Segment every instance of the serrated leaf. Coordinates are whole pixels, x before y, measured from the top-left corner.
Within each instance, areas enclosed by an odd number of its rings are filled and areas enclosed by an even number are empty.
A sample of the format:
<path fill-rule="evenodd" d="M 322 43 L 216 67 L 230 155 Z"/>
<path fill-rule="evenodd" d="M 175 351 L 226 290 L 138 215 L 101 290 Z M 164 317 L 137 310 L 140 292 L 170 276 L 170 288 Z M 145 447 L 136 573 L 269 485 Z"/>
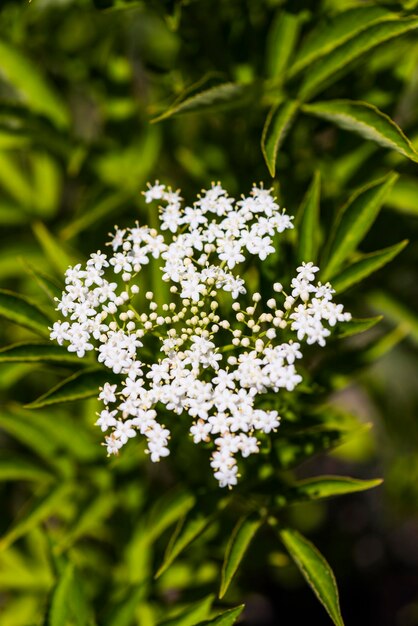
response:
<path fill-rule="evenodd" d="M 223 597 L 227 591 L 232 580 L 237 571 L 239 566 L 255 535 L 262 523 L 260 519 L 252 519 L 247 517 L 243 517 L 238 521 L 228 542 L 222 569 L 222 575 L 219 598 Z"/>
<path fill-rule="evenodd" d="M 166 111 L 151 121 L 154 123 L 159 122 L 174 116 L 203 111 L 207 112 L 217 110 L 228 109 L 232 107 L 239 106 L 249 99 L 253 97 L 258 90 L 255 86 L 236 83 L 228 82 L 210 88 L 190 97 L 171 107 Z"/>
<path fill-rule="evenodd" d="M 385 200 L 398 177 L 396 173 L 392 173 L 383 179 L 370 183 L 353 194 L 346 205 L 339 213 L 330 242 L 329 250 L 326 262 L 322 266 L 321 279 L 326 282 L 335 275 L 345 260 L 355 249 L 365 236 L 376 218 Z"/>
<path fill-rule="evenodd" d="M 343 338 L 359 334 L 368 330 L 372 328 L 384 318 L 381 316 L 375 316 L 375 317 L 359 319 L 354 318 L 350 320 L 339 325 L 335 333 L 338 338 Z"/>
<path fill-rule="evenodd" d="M 79 364 L 80 360 L 74 353 L 70 353 L 64 348 L 58 345 L 43 343 L 23 342 L 4 347 L 0 349 L 0 363 L 21 362 L 52 362 L 61 363 L 64 365 L 75 363 Z"/>
<path fill-rule="evenodd" d="M 304 100 L 309 99 L 320 90 L 324 83 L 328 84 L 334 79 L 339 78 L 350 69 L 350 63 L 384 42 L 418 28 L 418 19 L 414 17 L 408 18 L 398 18 L 394 20 L 388 20 L 375 25 L 360 33 L 345 43 L 334 49 L 332 53 L 318 60 L 307 72 L 299 93 L 300 99 Z"/>
<path fill-rule="evenodd" d="M 389 12 L 382 7 L 374 6 L 355 8 L 339 13 L 335 16 L 331 17 L 327 16 L 327 23 L 319 23 L 317 27 L 309 34 L 301 46 L 289 72 L 289 76 L 293 76 L 320 58 L 330 53 L 337 48 L 363 31 L 369 28 L 373 25 L 391 18 L 393 14 Z"/>
<path fill-rule="evenodd" d="M 117 380 L 115 376 L 110 373 L 100 369 L 90 369 L 75 373 L 61 382 L 31 403 L 27 404 L 25 408 L 32 409 L 37 409 L 46 406 L 85 399 L 98 395 L 99 389 L 106 382 L 110 380 Z"/>
<path fill-rule="evenodd" d="M 357 261 L 345 269 L 332 280 L 332 285 L 337 293 L 341 293 L 353 285 L 361 281 L 365 278 L 381 268 L 389 262 L 403 250 L 408 243 L 408 239 L 399 243 L 381 250 L 364 255 Z"/>
<path fill-rule="evenodd" d="M 286 505 L 297 502 L 322 499 L 367 490 L 375 487 L 381 485 L 383 481 L 381 479 L 365 480 L 354 479 L 350 477 L 340 476 L 321 476 L 310 479 L 300 481 L 286 489 Z"/>
<path fill-rule="evenodd" d="M 48 328 L 52 322 L 41 309 L 30 300 L 22 296 L 7 290 L 0 289 L 0 316 L 19 325 L 27 328 L 42 336 L 49 336 Z"/>
<path fill-rule="evenodd" d="M 18 90 L 19 94 L 23 100 L 32 110 L 37 112 L 46 116 L 59 127 L 67 127 L 69 123 L 69 118 L 68 111 L 65 104 L 48 83 L 36 66 L 18 50 L 5 41 L 3 39 L 0 43 L 0 69 L 4 77 Z"/>
<path fill-rule="evenodd" d="M 216 616 L 210 620 L 201 622 L 196 626 L 232 626 L 236 621 L 242 612 L 246 605 L 242 604 L 240 606 L 226 610 Z"/>
<path fill-rule="evenodd" d="M 157 578 L 165 572 L 184 549 L 185 549 L 196 539 L 213 523 L 215 516 L 210 516 L 196 512 L 188 517 L 181 521 L 181 525 L 175 531 L 167 547 L 164 557 L 164 559 L 155 576 Z"/>
<path fill-rule="evenodd" d="M 280 537 L 290 555 L 319 600 L 323 605 L 336 626 L 344 626 L 339 604 L 339 596 L 336 581 L 333 573 L 329 565 L 325 559 L 315 546 L 297 531 L 293 529 L 288 528 L 280 530 Z"/>
<path fill-rule="evenodd" d="M 261 143 L 262 152 L 271 176 L 275 177 L 277 153 L 279 148 L 282 144 L 299 107 L 298 101 L 289 100 L 280 103 L 272 107 L 266 119 L 262 134 Z"/>
<path fill-rule="evenodd" d="M 269 77 L 282 79 L 294 50 L 299 35 L 301 23 L 300 15 L 288 12 L 280 8 L 273 22 L 268 35 L 266 57 L 266 72 Z"/>
<path fill-rule="evenodd" d="M 418 162 L 418 154 L 409 140 L 392 119 L 373 105 L 366 102 L 346 100 L 331 100 L 302 106 L 303 112 L 332 122 L 343 129 L 354 132 L 382 146 L 396 151 L 414 162 Z"/>
<path fill-rule="evenodd" d="M 54 514 L 58 513 L 62 505 L 63 500 L 68 499 L 68 493 L 73 487 L 68 484 L 63 484 L 54 487 L 54 488 L 33 501 L 29 502 L 23 509 L 17 520 L 0 540 L 0 550 L 6 549 L 10 545 L 19 538 L 41 523 L 46 519 Z"/>
<path fill-rule="evenodd" d="M 298 211 L 297 217 L 298 219 L 298 237 L 297 258 L 298 262 L 315 262 L 317 258 L 317 254 L 319 239 L 319 232 L 320 228 L 319 221 L 320 189 L 320 173 L 317 171 Z"/>
<path fill-rule="evenodd" d="M 200 623 L 208 617 L 212 603 L 214 599 L 214 595 L 209 595 L 209 596 L 190 605 L 178 615 L 170 619 L 159 622 L 158 626 L 194 626 Z"/>

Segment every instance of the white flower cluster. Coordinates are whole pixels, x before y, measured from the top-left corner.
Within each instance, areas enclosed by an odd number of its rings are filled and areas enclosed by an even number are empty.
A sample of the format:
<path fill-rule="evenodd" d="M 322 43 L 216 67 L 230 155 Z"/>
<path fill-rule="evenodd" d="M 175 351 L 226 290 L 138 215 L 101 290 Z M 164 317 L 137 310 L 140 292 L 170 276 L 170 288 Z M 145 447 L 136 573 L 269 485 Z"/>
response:
<path fill-rule="evenodd" d="M 259 451 L 260 439 L 278 427 L 281 419 L 276 411 L 260 409 L 257 400 L 268 391 L 293 390 L 302 380 L 295 367 L 296 360 L 302 357 L 301 342 L 323 346 L 332 326 L 351 317 L 340 305 L 332 302 L 333 287 L 314 283 L 318 268 L 309 262 L 298 267 L 287 296 L 280 283 L 274 283 L 270 299 L 263 303 L 259 292 L 248 296 L 244 277 L 246 260 L 250 254 L 263 261 L 274 252 L 273 238 L 293 226 L 292 219 L 281 210 L 269 190 L 254 186 L 249 196 L 235 202 L 218 183 L 205 191 L 192 206 L 183 207 L 180 195 L 157 182 L 144 193 L 146 202 L 160 201 L 160 231 L 137 224 L 133 228 L 117 229 L 110 240 L 111 252 L 108 256 L 100 251 L 91 255 L 85 266 L 70 267 L 66 273 L 66 286 L 57 308 L 66 320 L 55 322 L 50 337 L 82 358 L 87 351 L 96 350 L 99 362 L 120 376 L 120 384 L 106 383 L 98 395 L 104 405 L 96 423 L 104 431 L 108 454 L 117 454 L 124 444 L 139 433 L 147 438 L 147 451 L 154 462 L 168 455 L 169 429 L 158 421 L 159 414 L 170 412 L 182 417 L 189 415 L 190 434 L 194 442 L 212 442 L 213 448 L 210 464 L 221 487 L 236 485 L 238 476 L 237 454 L 246 457 Z M 170 302 L 162 302 L 155 283 L 155 268 L 160 269 L 160 289 L 164 282 L 170 285 Z M 150 272 L 141 272 L 152 260 L 155 295 L 142 285 L 149 285 Z"/>

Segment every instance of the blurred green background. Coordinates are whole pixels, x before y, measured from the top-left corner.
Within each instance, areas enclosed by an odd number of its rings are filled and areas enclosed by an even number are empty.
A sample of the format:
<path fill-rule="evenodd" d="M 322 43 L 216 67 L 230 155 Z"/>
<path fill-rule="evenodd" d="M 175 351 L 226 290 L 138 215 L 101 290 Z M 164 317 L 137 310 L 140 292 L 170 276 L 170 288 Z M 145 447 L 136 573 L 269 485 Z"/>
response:
<path fill-rule="evenodd" d="M 219 179 L 232 195 L 246 193 L 254 181 L 272 182 L 259 145 L 267 113 L 282 93 L 298 94 L 299 77 L 282 84 L 287 61 L 314 28 L 327 28 L 335 14 L 346 10 L 376 7 L 408 20 L 416 11 L 417 2 L 357 2 L 342 0 L 201 0 L 133 2 L 118 0 L 1 0 L 0 11 L 0 287 L 43 298 L 45 307 L 52 307 L 47 293 L 54 292 L 53 275 L 58 289 L 66 266 L 103 246 L 112 225 L 157 219 L 144 205 L 140 192 L 148 181 L 157 179 L 181 190 L 190 202 L 200 189 Z M 321 172 L 323 230 L 353 189 L 394 169 L 401 174 L 380 216 L 361 247 L 364 253 L 410 239 L 409 245 L 393 262 L 343 298 L 348 309 L 363 317 L 384 313 L 384 320 L 357 346 L 372 345 L 352 380 L 336 374 L 332 404 L 374 426 L 327 456 L 313 460 L 299 475 L 349 473 L 364 477 L 385 476 L 383 488 L 332 502 L 297 505 L 289 513 L 297 526 L 311 535 L 332 564 L 340 585 L 342 609 L 349 625 L 418 626 L 418 374 L 417 363 L 418 325 L 418 165 L 323 120 L 300 114 L 279 149 L 274 186 L 282 205 L 294 214 L 316 170 Z M 150 512 L 153 502 L 179 479 L 166 470 L 150 467 L 132 446 L 118 462 L 106 460 L 93 417 L 97 408 L 94 400 L 33 412 L 21 409 L 64 377 L 66 365 L 0 364 L 0 482 L 2 550 L 0 556 L 0 622 L 6 626 L 42 625 L 57 572 L 63 585 L 77 580 L 66 559 L 84 572 L 79 607 L 71 624 L 83 624 L 84 596 L 92 597 L 99 610 L 97 624 L 150 626 L 170 615 L 170 607 L 194 600 L 196 590 L 210 591 L 220 569 L 215 530 L 155 583 L 150 575 L 163 550 L 142 531 L 163 518 L 164 499 Z M 364 100 L 391 116 L 418 149 L 418 39 L 416 29 L 366 50 L 324 82 L 315 98 Z M 229 601 L 246 603 L 245 624 L 326 623 L 326 616 L 267 533 L 252 557 Z M 0 343 L 4 345 L 30 338 L 29 332 L 3 319 L 0 329 Z M 222 95 L 194 101 L 194 95 L 224 84 Z M 70 489 L 64 479 L 50 501 L 52 476 L 73 478 Z M 25 526 L 25 511 L 40 496 L 40 504 Z M 59 501 L 61 516 L 47 516 L 48 506 Z M 50 534 L 57 539 L 51 560 Z M 200 463 L 183 452 L 184 463 Z M 24 521 L 12 535 L 16 517 Z M 167 531 L 163 523 L 154 536 Z M 38 529 L 40 519 L 48 532 Z"/>

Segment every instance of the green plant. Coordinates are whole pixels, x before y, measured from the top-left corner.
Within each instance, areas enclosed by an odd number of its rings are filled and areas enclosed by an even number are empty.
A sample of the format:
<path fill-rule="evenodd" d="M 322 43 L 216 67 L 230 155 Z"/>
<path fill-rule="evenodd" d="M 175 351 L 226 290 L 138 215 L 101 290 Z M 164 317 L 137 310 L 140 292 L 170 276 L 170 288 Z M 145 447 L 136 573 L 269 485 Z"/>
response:
<path fill-rule="evenodd" d="M 321 3 L 320 8 L 282 3 L 218 2 L 216 21 L 212 4 L 109 2 L 103 14 L 81 0 L 61 7 L 33 0 L 30 7 L 5 6 L 0 15 L 0 66 L 3 75 L 0 105 L 0 219 L 5 231 L 0 259 L 0 314 L 5 321 L 0 363 L 5 401 L 0 416 L 5 445 L 0 462 L 6 505 L 0 548 L 0 585 L 5 595 L 5 625 L 42 624 L 233 624 L 251 584 L 245 564 L 262 569 L 271 556 L 273 544 L 288 572 L 288 553 L 337 625 L 342 623 L 335 580 L 328 563 L 292 523 L 295 505 L 375 487 L 380 481 L 339 476 L 299 477 L 299 464 L 365 430 L 355 417 L 329 399 L 334 392 L 346 386 L 407 335 L 416 339 L 416 318 L 396 302 L 396 269 L 369 278 L 405 248 L 404 233 L 417 228 L 404 212 L 416 213 L 416 132 L 414 76 L 418 48 L 410 36 L 418 26 L 414 3 Z M 261 461 L 249 459 L 248 478 L 227 494 L 216 487 L 190 443 L 178 438 L 170 458 L 155 468 L 148 463 L 143 444 L 134 440 L 119 458 L 107 461 L 92 421 L 98 407 L 95 397 L 107 374 L 86 364 L 48 340 L 48 328 L 56 319 L 54 297 L 60 297 L 64 269 L 100 245 L 116 217 L 124 225 L 133 218 L 155 225 L 155 215 L 136 193 L 152 174 L 182 187 L 188 199 L 196 183 L 207 186 L 211 178 L 221 178 L 233 194 L 255 178 L 267 179 L 262 153 L 281 200 L 295 216 L 295 228 L 272 257 L 247 269 L 253 290 L 263 292 L 276 280 L 285 281 L 300 261 L 318 262 L 322 281 L 330 280 L 356 318 L 340 327 L 324 352 L 307 360 L 305 387 L 282 403 L 282 423 Z M 388 238 L 382 206 L 396 208 L 396 221 L 406 220 L 400 237 Z M 382 309 L 399 324 L 394 332 L 379 322 Z M 391 111 L 410 132 L 411 142 L 384 111 Z M 244 42 L 254 43 L 247 58 L 240 53 Z M 399 259 L 414 260 L 414 247 Z M 228 610 L 217 597 L 235 606 Z M 218 54 L 225 36 L 224 54 Z"/>

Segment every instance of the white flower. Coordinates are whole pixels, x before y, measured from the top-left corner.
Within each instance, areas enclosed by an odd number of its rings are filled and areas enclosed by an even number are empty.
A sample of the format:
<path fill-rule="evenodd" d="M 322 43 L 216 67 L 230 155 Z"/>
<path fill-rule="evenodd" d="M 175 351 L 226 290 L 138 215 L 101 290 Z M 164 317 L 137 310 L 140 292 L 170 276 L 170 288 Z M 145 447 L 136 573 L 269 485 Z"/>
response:
<path fill-rule="evenodd" d="M 219 481 L 219 486 L 222 488 L 227 486 L 231 487 L 236 485 L 238 481 L 238 470 L 237 466 L 233 466 L 229 468 L 224 466 L 214 473 L 214 477 Z"/>
<path fill-rule="evenodd" d="M 109 412 L 108 410 L 102 410 L 100 414 L 98 419 L 95 424 L 101 427 L 101 429 L 104 433 L 108 428 L 117 424 L 117 420 L 114 418 L 117 414 L 117 410 Z"/>
<path fill-rule="evenodd" d="M 64 341 L 69 341 L 69 336 L 68 331 L 70 327 L 69 322 L 55 322 L 50 330 L 50 338 L 57 341 L 59 345 L 62 345 Z"/>
<path fill-rule="evenodd" d="M 248 251 L 252 254 L 258 255 L 261 260 L 266 260 L 267 256 L 275 251 L 274 247 L 271 245 L 272 241 L 269 236 L 262 237 L 254 235 L 248 241 L 246 245 Z"/>
<path fill-rule="evenodd" d="M 244 261 L 245 257 L 241 251 L 241 246 L 239 242 L 228 240 L 218 240 L 219 259 L 226 262 L 229 268 L 229 269 L 233 269 L 236 265 Z"/>
<path fill-rule="evenodd" d="M 128 441 L 128 438 L 136 437 L 136 431 L 132 427 L 132 420 L 121 421 L 119 419 L 116 424 L 116 427 L 114 431 L 114 435 L 124 444 Z"/>
<path fill-rule="evenodd" d="M 158 180 L 152 187 L 148 182 L 148 188 L 143 194 L 145 197 L 145 203 L 149 203 L 155 200 L 159 200 L 163 198 L 165 189 L 165 185 L 160 185 Z"/>
<path fill-rule="evenodd" d="M 99 399 L 103 401 L 105 405 L 106 404 L 116 402 L 116 396 L 115 391 L 116 393 L 117 386 L 116 384 L 112 385 L 109 384 L 111 383 L 106 382 L 101 390 L 99 395 Z"/>
<path fill-rule="evenodd" d="M 235 202 L 218 183 L 202 193 L 194 204 L 183 208 L 181 195 L 157 181 L 144 192 L 145 202 L 159 201 L 160 229 L 136 224 L 131 228 L 120 229 L 116 226 L 109 243 L 110 253 L 92 253 L 84 266 L 78 264 L 66 270 L 64 291 L 56 306 L 65 320 L 54 322 L 49 337 L 81 357 L 88 351 L 96 350 L 98 361 L 120 377 L 120 383 L 105 382 L 98 395 L 104 406 L 95 423 L 103 430 L 108 454 L 118 454 L 123 445 L 139 434 L 146 439 L 146 450 L 153 463 L 169 455 L 170 430 L 159 422 L 161 410 L 174 414 L 173 421 L 186 421 L 191 440 L 196 444 L 203 442 L 212 447 L 211 467 L 220 486 L 232 488 L 239 478 L 237 456 L 244 458 L 258 453 L 264 436 L 275 432 L 280 424 L 279 412 L 259 409 L 258 399 L 268 392 L 293 392 L 303 379 L 295 367 L 303 355 L 303 344 L 324 345 L 332 327 L 351 318 L 341 305 L 333 302 L 334 291 L 330 284 L 314 283 L 319 268 L 311 262 L 301 263 L 294 278 L 272 285 L 265 302 L 259 293 L 252 294 L 246 283 L 247 275 L 237 275 L 236 267 L 255 254 L 261 263 L 275 251 L 273 241 L 277 234 L 293 227 L 292 219 L 283 212 L 268 189 L 254 186 L 249 195 Z M 168 287 L 173 297 L 169 302 L 160 302 Z M 153 276 L 146 276 L 151 257 Z M 158 292 L 158 271 L 164 291 Z M 147 285 L 154 284 L 155 300 Z M 290 283 L 290 294 L 284 291 Z"/>
<path fill-rule="evenodd" d="M 317 267 L 311 262 L 308 263 L 302 262 L 301 266 L 297 267 L 298 277 L 299 280 L 304 280 L 311 283 L 315 278 L 315 273 L 319 271 L 319 268 Z"/>

